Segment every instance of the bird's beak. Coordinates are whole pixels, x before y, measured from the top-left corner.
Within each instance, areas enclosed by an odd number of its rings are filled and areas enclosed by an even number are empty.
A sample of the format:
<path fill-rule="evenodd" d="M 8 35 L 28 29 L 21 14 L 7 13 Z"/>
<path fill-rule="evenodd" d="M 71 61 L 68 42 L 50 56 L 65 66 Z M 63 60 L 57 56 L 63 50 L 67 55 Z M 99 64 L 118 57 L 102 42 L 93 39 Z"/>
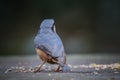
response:
<path fill-rule="evenodd" d="M 56 29 L 54 24 L 54 31 L 56 34 Z"/>

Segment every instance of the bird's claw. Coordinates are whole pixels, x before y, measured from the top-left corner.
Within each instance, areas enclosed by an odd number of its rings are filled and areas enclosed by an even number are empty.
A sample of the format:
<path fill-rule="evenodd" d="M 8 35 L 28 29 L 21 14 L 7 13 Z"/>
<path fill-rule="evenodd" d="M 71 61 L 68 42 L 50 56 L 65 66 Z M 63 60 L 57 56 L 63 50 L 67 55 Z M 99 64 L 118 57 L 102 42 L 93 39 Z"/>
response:
<path fill-rule="evenodd" d="M 36 73 L 41 71 L 38 67 L 38 69 L 35 68 L 32 72 Z"/>
<path fill-rule="evenodd" d="M 64 70 L 61 69 L 59 70 L 55 70 L 55 72 L 60 72 Z"/>

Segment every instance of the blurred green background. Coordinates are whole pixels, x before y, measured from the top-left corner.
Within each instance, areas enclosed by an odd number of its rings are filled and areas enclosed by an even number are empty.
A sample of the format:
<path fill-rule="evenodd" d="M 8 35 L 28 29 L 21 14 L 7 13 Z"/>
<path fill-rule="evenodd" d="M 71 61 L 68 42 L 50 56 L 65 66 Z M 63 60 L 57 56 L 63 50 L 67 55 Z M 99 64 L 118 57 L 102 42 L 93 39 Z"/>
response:
<path fill-rule="evenodd" d="M 57 32 L 60 36 L 62 39 L 65 49 L 68 54 L 77 53 L 95 53 L 118 53 L 119 55 L 120 49 L 120 4 L 119 6 L 120 2 L 119 0 L 0 0 L 0 56 L 5 55 L 23 55 L 36 54 L 35 52 L 34 45 L 33 41 L 35 36 L 38 31 L 41 21 L 46 18 L 54 18 L 56 25 Z"/>

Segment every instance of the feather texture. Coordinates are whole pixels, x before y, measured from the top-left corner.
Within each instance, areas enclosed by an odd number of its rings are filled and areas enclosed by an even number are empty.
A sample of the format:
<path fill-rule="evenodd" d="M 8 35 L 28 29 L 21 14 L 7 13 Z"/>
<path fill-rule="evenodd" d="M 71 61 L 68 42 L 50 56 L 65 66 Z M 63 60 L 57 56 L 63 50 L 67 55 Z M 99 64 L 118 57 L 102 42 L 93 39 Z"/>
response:
<path fill-rule="evenodd" d="M 52 19 L 45 19 L 41 24 L 40 29 L 34 40 L 35 46 L 37 48 L 39 48 L 45 52 L 53 57 L 64 57 L 66 54 L 65 53 L 63 44 L 60 38 L 57 33 L 52 30 L 53 27 L 55 27 L 54 24 L 54 20 Z"/>

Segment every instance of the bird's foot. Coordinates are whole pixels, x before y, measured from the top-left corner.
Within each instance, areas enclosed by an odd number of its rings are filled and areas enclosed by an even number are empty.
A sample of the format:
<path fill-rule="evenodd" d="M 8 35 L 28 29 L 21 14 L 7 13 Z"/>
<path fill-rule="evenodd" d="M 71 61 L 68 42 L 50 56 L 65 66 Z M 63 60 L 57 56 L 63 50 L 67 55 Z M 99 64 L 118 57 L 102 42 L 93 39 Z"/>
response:
<path fill-rule="evenodd" d="M 36 73 L 41 71 L 40 68 L 34 68 L 32 72 Z"/>
<path fill-rule="evenodd" d="M 62 69 L 58 70 L 59 69 L 55 70 L 55 72 L 59 72 L 64 71 Z"/>
<path fill-rule="evenodd" d="M 35 70 L 32 72 L 36 73 L 41 71 L 40 70 Z"/>

